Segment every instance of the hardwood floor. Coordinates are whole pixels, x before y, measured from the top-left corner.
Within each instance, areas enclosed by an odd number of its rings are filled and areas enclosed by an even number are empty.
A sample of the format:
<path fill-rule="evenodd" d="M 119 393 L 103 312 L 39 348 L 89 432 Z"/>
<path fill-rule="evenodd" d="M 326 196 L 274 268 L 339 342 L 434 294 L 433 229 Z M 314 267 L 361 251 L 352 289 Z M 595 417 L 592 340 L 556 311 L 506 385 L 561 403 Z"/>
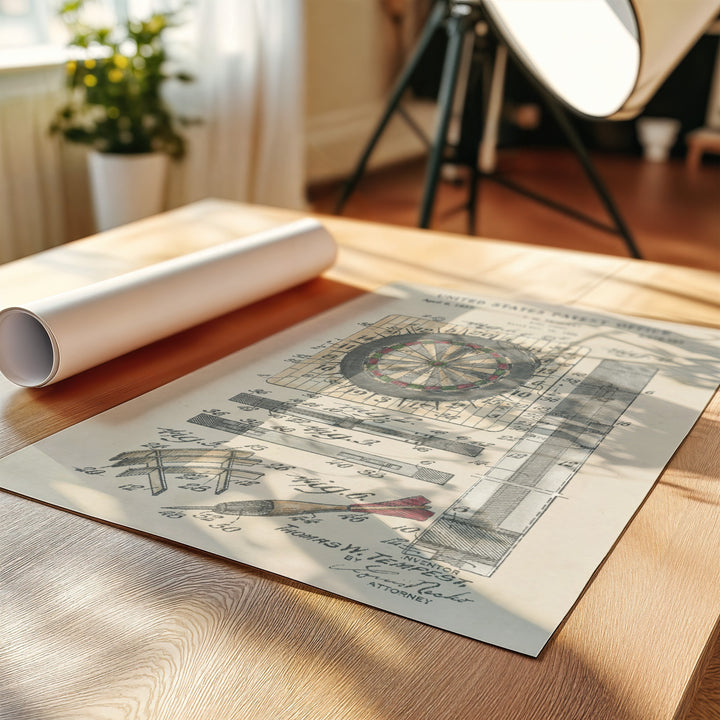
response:
<path fill-rule="evenodd" d="M 695 172 L 689 171 L 682 160 L 673 158 L 667 163 L 650 163 L 636 157 L 597 154 L 593 159 L 645 259 L 720 271 L 720 163 L 707 161 Z M 481 181 L 479 189 L 477 235 L 520 242 L 617 255 L 627 254 L 623 240 L 617 236 L 579 222 L 511 191 L 491 181 Z M 514 181 L 592 216 L 605 224 L 609 222 L 601 203 L 574 156 L 566 150 L 500 150 L 498 170 Z M 416 227 L 424 183 L 425 159 L 418 159 L 393 167 L 366 174 L 346 205 L 343 215 L 354 218 Z M 442 181 L 437 192 L 432 229 L 467 234 L 467 217 L 463 207 L 467 200 L 467 184 Z M 310 189 L 310 201 L 314 211 L 331 214 L 343 183 L 339 182 Z"/>

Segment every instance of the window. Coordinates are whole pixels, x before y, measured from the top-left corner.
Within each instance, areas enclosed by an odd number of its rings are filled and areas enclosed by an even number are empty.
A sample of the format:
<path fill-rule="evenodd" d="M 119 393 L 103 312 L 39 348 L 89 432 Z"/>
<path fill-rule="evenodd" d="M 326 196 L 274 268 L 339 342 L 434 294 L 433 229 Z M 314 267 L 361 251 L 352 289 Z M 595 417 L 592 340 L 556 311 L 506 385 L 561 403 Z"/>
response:
<path fill-rule="evenodd" d="M 25 47 L 50 43 L 50 15 L 43 0 L 0 0 L 0 48 Z"/>
<path fill-rule="evenodd" d="M 29 67 L 48 64 L 59 64 L 66 58 L 62 51 L 67 39 L 67 33 L 57 14 L 58 8 L 63 0 L 0 0 L 0 69 L 6 68 Z M 86 7 L 90 23 L 105 23 L 112 24 L 114 18 L 123 18 L 127 16 L 129 6 L 133 7 L 138 0 L 91 0 Z M 147 8 L 147 0 L 141 0 Z"/>

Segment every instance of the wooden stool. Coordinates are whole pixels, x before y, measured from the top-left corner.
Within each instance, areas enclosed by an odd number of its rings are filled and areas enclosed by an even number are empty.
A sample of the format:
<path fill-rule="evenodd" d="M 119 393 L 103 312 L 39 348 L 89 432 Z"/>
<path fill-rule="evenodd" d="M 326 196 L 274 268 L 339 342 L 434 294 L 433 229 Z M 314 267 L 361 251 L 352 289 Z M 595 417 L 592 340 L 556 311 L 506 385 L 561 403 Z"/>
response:
<path fill-rule="evenodd" d="M 692 170 L 697 170 L 700 166 L 703 154 L 708 152 L 720 154 L 720 129 L 704 128 L 700 128 L 687 134 L 686 139 L 688 150 L 686 158 L 686 166 Z"/>

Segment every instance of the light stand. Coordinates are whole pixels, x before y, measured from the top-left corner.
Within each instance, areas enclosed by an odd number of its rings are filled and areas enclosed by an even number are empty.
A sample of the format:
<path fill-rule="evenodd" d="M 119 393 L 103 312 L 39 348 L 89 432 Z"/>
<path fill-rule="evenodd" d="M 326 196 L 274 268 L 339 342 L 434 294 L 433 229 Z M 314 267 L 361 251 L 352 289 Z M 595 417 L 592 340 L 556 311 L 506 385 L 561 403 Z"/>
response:
<path fill-rule="evenodd" d="M 418 226 L 426 229 L 430 225 L 441 166 L 445 163 L 469 164 L 471 168 L 468 208 L 468 228 L 472 235 L 475 231 L 478 185 L 479 178 L 491 179 L 529 198 L 595 227 L 619 235 L 623 239 L 630 255 L 636 258 L 642 257 L 630 232 L 593 164 L 579 136 L 561 105 L 538 81 L 530 77 L 569 143 L 613 223 L 606 225 L 570 207 L 526 189 L 494 172 L 486 172 L 478 168 L 477 160 L 481 137 L 479 124 L 472 132 L 471 145 L 474 150 L 471 160 L 461 161 L 452 154 L 447 138 L 463 52 L 479 43 L 485 78 L 490 77 L 494 60 L 494 44 L 503 42 L 494 31 L 480 38 L 474 29 L 480 20 L 486 20 L 482 0 L 436 0 L 409 60 L 397 80 L 384 111 L 336 205 L 336 212 L 340 213 L 362 177 L 372 152 L 393 115 L 397 110 L 408 120 L 400 107 L 401 100 L 409 86 L 414 73 L 425 54 L 435 33 L 445 25 L 448 38 L 437 100 L 438 115 L 434 141 L 430 146 Z M 487 121 L 488 91 L 484 86 L 483 120 Z M 419 132 L 417 127 L 410 123 L 414 131 Z"/>

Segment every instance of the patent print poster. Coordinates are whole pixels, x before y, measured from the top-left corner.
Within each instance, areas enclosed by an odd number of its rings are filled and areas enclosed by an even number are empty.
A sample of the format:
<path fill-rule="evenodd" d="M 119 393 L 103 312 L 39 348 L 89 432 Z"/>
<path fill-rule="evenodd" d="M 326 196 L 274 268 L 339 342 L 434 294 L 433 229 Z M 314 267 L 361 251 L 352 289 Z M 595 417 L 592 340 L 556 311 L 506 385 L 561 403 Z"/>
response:
<path fill-rule="evenodd" d="M 714 330 L 642 321 L 572 308 L 464 296 L 448 292 L 396 286 L 354 301 L 36 444 L 0 461 L 0 485 L 19 493 L 253 565 L 409 618 L 530 655 L 537 655 L 564 617 L 712 395 L 720 375 L 720 338 Z"/>

